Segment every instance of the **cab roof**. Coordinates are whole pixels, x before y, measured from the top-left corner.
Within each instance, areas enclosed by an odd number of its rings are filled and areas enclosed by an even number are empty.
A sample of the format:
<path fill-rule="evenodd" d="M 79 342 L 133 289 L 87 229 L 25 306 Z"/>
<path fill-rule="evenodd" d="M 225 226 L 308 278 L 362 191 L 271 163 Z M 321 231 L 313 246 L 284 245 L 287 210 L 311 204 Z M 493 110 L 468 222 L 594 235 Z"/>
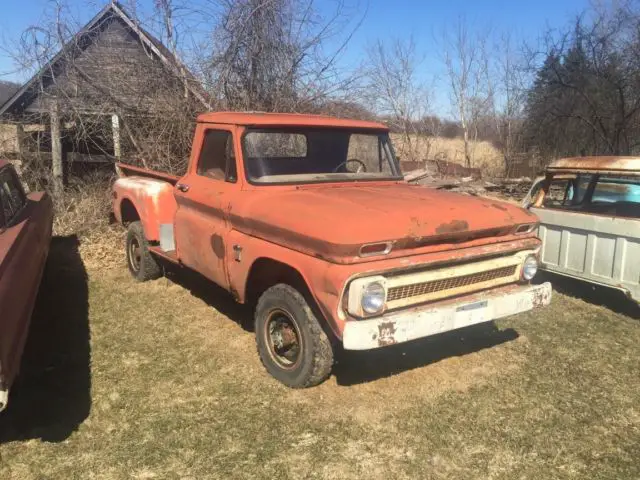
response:
<path fill-rule="evenodd" d="M 582 172 L 586 171 L 593 172 L 599 171 L 614 172 L 636 173 L 640 174 L 640 157 L 628 156 L 593 156 L 589 157 L 573 157 L 560 159 L 553 162 L 547 167 L 547 171 L 554 172 L 574 172 L 578 171 Z"/>
<path fill-rule="evenodd" d="M 211 112 L 198 115 L 197 120 L 200 123 L 207 123 L 228 124 L 248 126 L 302 126 L 347 128 L 368 129 L 383 130 L 388 131 L 388 127 L 381 123 L 377 122 L 346 119 L 323 115 L 281 113 L 246 112 Z"/>

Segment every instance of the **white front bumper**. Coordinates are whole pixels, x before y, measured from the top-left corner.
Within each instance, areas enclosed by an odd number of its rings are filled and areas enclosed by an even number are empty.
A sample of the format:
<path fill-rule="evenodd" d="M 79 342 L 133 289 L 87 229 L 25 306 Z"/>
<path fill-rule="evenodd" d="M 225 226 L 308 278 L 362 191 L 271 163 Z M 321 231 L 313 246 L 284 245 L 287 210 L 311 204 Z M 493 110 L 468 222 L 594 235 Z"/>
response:
<path fill-rule="evenodd" d="M 497 319 L 526 311 L 549 304 L 551 300 L 551 284 L 547 282 L 542 284 L 524 286 L 514 285 L 469 295 L 452 300 L 405 309 L 401 311 L 390 313 L 374 319 L 362 320 L 351 320 L 346 322 L 343 334 L 343 347 L 348 350 L 363 350 L 381 347 L 425 337 Z"/>

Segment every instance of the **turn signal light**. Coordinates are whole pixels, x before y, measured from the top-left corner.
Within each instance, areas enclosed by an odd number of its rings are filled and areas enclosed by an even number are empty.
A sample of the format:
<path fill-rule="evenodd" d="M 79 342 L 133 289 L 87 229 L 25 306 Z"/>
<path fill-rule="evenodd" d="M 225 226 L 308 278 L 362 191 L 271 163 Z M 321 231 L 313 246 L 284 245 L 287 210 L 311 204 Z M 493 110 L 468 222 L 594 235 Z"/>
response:
<path fill-rule="evenodd" d="M 382 242 L 380 243 L 375 243 L 363 245 L 360 249 L 359 255 L 362 257 L 377 255 L 386 255 L 391 251 L 392 247 L 392 242 Z"/>
<path fill-rule="evenodd" d="M 522 234 L 529 233 L 535 229 L 536 228 L 536 224 L 523 224 L 518 226 L 517 226 L 515 230 L 515 234 Z"/>

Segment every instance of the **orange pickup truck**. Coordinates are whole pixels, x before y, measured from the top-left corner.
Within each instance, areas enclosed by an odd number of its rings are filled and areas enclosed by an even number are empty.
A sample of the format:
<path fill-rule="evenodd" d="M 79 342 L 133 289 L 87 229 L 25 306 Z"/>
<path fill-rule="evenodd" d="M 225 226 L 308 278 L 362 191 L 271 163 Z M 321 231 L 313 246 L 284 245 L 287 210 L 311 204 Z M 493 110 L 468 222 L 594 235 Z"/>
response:
<path fill-rule="evenodd" d="M 0 159 L 0 403 L 0 412 L 7 406 L 10 387 L 19 370 L 23 349 L 29 328 L 31 315 L 49 249 L 52 228 L 53 210 L 51 199 L 46 193 L 41 192 L 26 194 L 12 165 Z"/>
<path fill-rule="evenodd" d="M 188 170 L 182 178 L 119 164 L 120 175 L 113 188 L 114 216 L 129 228 L 125 253 L 131 274 L 140 282 L 161 276 L 159 258 L 193 269 L 229 291 L 237 301 L 253 307 L 258 354 L 270 375 L 294 389 L 318 384 L 330 375 L 336 345 L 353 351 L 383 347 L 523 312 L 550 303 L 550 284 L 529 284 L 537 269 L 540 241 L 535 234 L 539 222 L 534 215 L 514 205 L 411 185 L 403 180 L 386 125 L 378 123 L 309 115 L 219 112 L 199 115 Z"/>

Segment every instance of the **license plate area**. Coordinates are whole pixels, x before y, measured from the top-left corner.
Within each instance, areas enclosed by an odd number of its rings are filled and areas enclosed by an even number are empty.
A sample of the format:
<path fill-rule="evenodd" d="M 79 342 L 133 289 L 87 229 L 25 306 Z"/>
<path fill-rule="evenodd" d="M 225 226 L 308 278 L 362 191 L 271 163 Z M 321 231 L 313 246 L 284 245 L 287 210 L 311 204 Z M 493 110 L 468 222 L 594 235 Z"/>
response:
<path fill-rule="evenodd" d="M 482 300 L 484 301 L 479 301 L 460 306 L 456 308 L 456 312 L 466 312 L 484 308 L 488 306 L 488 301 L 486 300 Z"/>

